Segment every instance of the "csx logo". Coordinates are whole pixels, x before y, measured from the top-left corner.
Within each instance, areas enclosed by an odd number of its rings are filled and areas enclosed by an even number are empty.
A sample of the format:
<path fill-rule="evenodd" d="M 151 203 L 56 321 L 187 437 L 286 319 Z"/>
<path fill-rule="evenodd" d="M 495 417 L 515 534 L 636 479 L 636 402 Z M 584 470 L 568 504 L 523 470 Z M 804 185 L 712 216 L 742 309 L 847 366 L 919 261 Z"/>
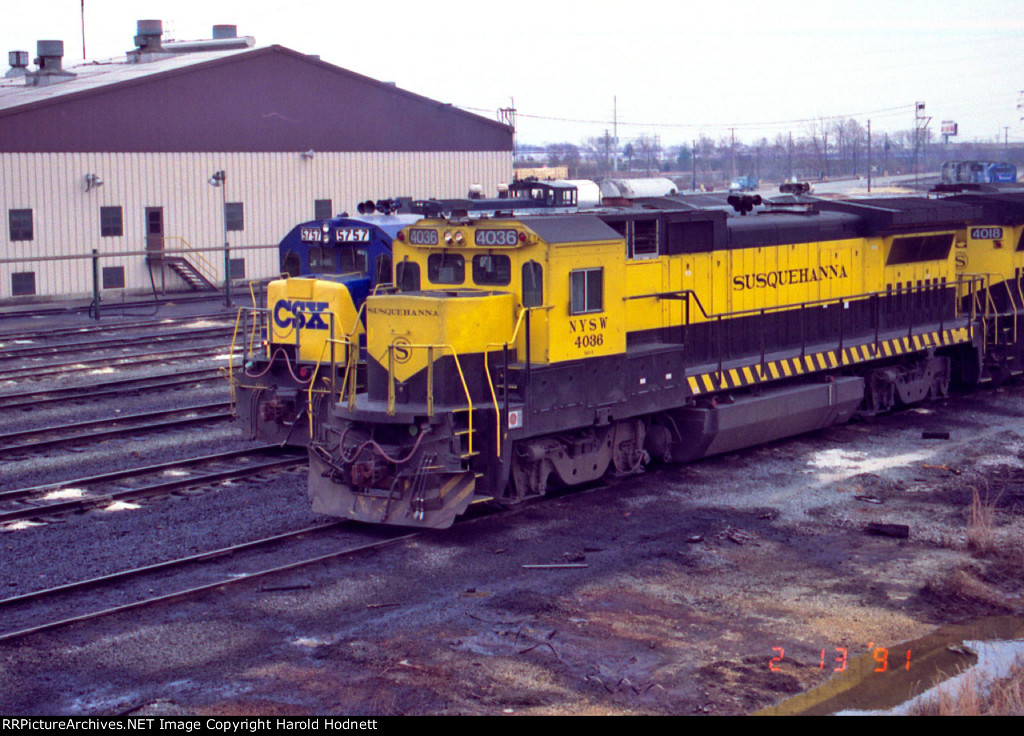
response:
<path fill-rule="evenodd" d="M 278 300 L 275 305 L 273 311 L 274 323 L 281 328 L 288 328 L 293 326 L 300 329 L 329 330 L 328 324 L 324 320 L 324 311 L 329 306 L 328 302 Z"/>

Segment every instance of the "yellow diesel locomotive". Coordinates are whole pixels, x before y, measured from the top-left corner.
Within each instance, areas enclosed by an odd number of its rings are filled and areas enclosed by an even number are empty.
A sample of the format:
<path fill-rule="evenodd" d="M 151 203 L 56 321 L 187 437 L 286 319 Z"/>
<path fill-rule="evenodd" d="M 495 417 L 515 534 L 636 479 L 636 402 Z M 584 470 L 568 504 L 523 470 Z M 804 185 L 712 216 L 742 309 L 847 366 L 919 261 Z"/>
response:
<path fill-rule="evenodd" d="M 1009 336 L 989 331 L 985 276 L 957 265 L 958 241 L 974 222 L 983 227 L 986 211 L 968 198 L 934 199 L 911 197 L 843 202 L 805 202 L 740 217 L 699 209 L 644 209 L 520 218 L 428 218 L 402 230 L 393 244 L 396 292 L 368 297 L 366 304 L 367 391 L 332 382 L 329 409 L 311 430 L 309 492 L 315 512 L 368 522 L 444 528 L 478 499 L 511 504 L 542 495 L 549 487 L 578 485 L 611 473 L 637 473 L 647 462 L 691 460 L 845 422 L 857 412 L 873 413 L 947 393 L 952 380 L 979 381 L 988 343 Z M 317 369 L 338 377 L 347 371 L 327 360 Z"/>

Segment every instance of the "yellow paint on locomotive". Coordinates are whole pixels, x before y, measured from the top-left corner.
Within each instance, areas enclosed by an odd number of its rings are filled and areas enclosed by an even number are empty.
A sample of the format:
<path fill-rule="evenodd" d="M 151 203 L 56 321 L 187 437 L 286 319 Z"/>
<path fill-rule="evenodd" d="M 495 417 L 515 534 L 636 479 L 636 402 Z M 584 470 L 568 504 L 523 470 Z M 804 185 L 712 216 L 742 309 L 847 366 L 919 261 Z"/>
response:
<path fill-rule="evenodd" d="M 272 281 L 268 286 L 268 307 L 270 312 L 271 344 L 297 345 L 297 357 L 302 362 L 316 362 L 324 353 L 324 344 L 330 338 L 341 339 L 347 335 L 358 336 L 364 331 L 350 293 L 345 285 L 330 281 L 307 278 L 290 278 Z M 336 359 L 343 360 L 345 356 L 337 355 Z"/>
<path fill-rule="evenodd" d="M 393 351 L 394 376 L 398 381 L 405 381 L 426 368 L 430 352 L 427 346 L 433 346 L 433 360 L 452 355 L 451 347 L 461 360 L 466 356 L 484 353 L 490 344 L 510 339 L 515 325 L 515 300 L 512 294 L 462 291 L 433 294 L 403 294 L 369 297 L 366 306 L 368 320 L 367 355 L 384 367 L 389 366 L 389 349 Z"/>
<path fill-rule="evenodd" d="M 991 284 L 1016 280 L 1019 269 L 1024 268 L 1024 250 L 1017 250 L 1017 245 L 1024 234 L 1024 226 L 972 226 L 958 231 L 954 245 L 955 268 L 958 275 L 965 276 L 987 276 Z"/>
<path fill-rule="evenodd" d="M 833 300 L 861 298 L 900 285 L 913 288 L 955 279 L 955 249 L 937 259 L 887 265 L 896 237 L 889 236 L 715 250 L 711 252 L 629 259 L 624 239 L 547 244 L 523 222 L 512 220 L 449 222 L 443 221 L 419 222 L 414 229 L 436 231 L 437 237 L 419 237 L 416 245 L 395 241 L 396 262 L 407 260 L 420 264 L 422 291 L 476 288 L 515 294 L 516 317 L 524 302 L 523 265 L 532 261 L 543 269 L 543 305 L 531 310 L 531 361 L 537 365 L 625 353 L 627 333 L 650 331 L 767 310 L 778 311 Z M 501 285 L 475 283 L 469 265 L 474 254 L 499 252 L 512 260 L 509 283 Z M 428 256 L 439 252 L 464 256 L 466 279 L 457 286 L 429 282 Z M 486 248 L 475 245 L 477 230 L 515 229 L 522 236 L 506 247 Z M 437 338 L 436 331 L 417 332 L 407 324 L 392 333 L 404 331 L 406 340 L 426 342 L 421 333 Z M 490 343 L 508 340 L 511 329 L 503 328 L 491 336 Z M 525 331 L 520 331 L 517 345 L 522 360 L 525 353 Z M 914 237 L 952 236 L 952 231 L 920 233 Z M 688 305 L 685 299 L 663 297 L 688 292 L 694 297 Z M 419 356 L 417 371 L 424 367 L 425 356 Z M 589 278 L 597 286 L 591 299 Z M 437 245 L 423 245 L 423 240 L 437 240 Z"/>

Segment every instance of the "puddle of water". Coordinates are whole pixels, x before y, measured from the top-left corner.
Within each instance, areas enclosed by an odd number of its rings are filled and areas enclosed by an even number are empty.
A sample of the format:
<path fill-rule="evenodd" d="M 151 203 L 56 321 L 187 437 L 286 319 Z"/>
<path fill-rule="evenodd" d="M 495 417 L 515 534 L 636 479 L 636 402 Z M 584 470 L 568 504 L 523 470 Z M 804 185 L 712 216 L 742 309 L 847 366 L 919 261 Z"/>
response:
<path fill-rule="evenodd" d="M 810 466 L 822 470 L 817 475 L 819 482 L 825 484 L 841 481 L 862 473 L 877 473 L 884 470 L 923 463 L 935 454 L 935 450 L 926 450 L 875 458 L 869 457 L 865 452 L 830 449 L 813 454 L 808 462 Z"/>
<path fill-rule="evenodd" d="M 965 644 L 976 652 L 985 651 L 988 661 L 1003 662 L 1003 656 L 994 657 L 989 654 L 989 647 L 1006 653 L 1011 662 L 1024 636 L 1024 618 L 1011 616 L 985 618 L 965 624 L 945 626 L 922 638 L 889 647 L 892 665 L 883 672 L 876 672 L 881 666 L 871 652 L 850 660 L 847 670 L 834 676 L 821 686 L 771 707 L 759 711 L 754 715 L 826 715 L 852 711 L 890 711 L 922 695 L 926 688 L 947 681 L 977 664 L 980 657 L 963 648 Z M 906 651 L 911 651 L 909 669 L 905 664 Z"/>
<path fill-rule="evenodd" d="M 960 692 L 977 692 L 982 699 L 986 698 L 991 691 L 993 682 L 1009 675 L 1012 667 L 1019 659 L 1024 660 L 1024 640 L 991 642 L 965 641 L 964 646 L 977 653 L 977 663 L 969 669 L 958 674 L 916 697 L 890 710 L 865 711 L 849 710 L 840 711 L 837 715 L 905 715 L 921 706 L 925 707 L 941 702 L 945 693 L 947 702 L 955 699 L 955 695 Z"/>

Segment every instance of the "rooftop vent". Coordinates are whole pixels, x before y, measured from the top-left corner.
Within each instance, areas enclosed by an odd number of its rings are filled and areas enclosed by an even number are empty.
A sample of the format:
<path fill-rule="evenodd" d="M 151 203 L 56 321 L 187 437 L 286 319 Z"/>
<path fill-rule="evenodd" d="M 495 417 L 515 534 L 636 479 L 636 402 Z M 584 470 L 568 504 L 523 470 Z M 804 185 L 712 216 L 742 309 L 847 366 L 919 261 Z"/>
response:
<path fill-rule="evenodd" d="M 23 77 L 28 74 L 29 53 L 27 51 L 17 50 L 15 51 L 10 51 L 8 55 L 10 68 L 5 75 L 6 78 L 12 78 Z"/>
<path fill-rule="evenodd" d="M 137 47 L 126 53 L 128 63 L 143 63 L 166 57 L 170 53 L 162 44 L 163 27 L 161 19 L 137 20 L 137 32 L 133 40 Z"/>
<path fill-rule="evenodd" d="M 137 20 L 137 34 L 134 38 L 135 45 L 141 50 L 159 51 L 161 47 L 161 38 L 163 33 L 162 20 Z"/>
<path fill-rule="evenodd" d="M 62 59 L 64 52 L 63 40 L 39 40 L 37 44 L 37 57 L 35 61 L 38 69 L 34 72 L 25 74 L 26 84 L 36 86 L 47 86 L 69 80 L 75 77 L 74 73 L 63 70 L 62 65 Z"/>
<path fill-rule="evenodd" d="M 213 38 L 188 41 L 161 41 L 163 23 L 159 20 L 138 20 L 137 25 L 137 34 L 134 39 L 137 48 L 127 53 L 128 63 L 142 63 L 166 58 L 170 55 L 197 52 L 252 48 L 255 42 L 252 37 L 238 37 L 236 25 L 215 25 L 212 30 Z"/>

